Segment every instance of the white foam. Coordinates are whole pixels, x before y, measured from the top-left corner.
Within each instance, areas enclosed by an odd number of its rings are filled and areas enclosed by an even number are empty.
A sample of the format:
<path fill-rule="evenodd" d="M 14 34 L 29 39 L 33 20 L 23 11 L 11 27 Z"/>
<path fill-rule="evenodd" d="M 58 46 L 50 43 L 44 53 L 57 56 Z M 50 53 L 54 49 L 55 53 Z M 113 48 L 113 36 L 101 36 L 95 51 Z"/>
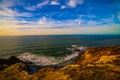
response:
<path fill-rule="evenodd" d="M 36 54 L 26 53 L 24 53 L 20 55 L 17 57 L 21 60 L 25 61 L 32 62 L 37 65 L 44 65 L 42 66 L 50 65 L 54 65 L 58 63 L 58 60 L 54 58 L 56 57 L 50 57 Z"/>
<path fill-rule="evenodd" d="M 21 54 L 17 57 L 21 60 L 24 61 L 26 61 L 31 62 L 35 64 L 36 65 L 46 66 L 51 65 L 56 65 L 65 61 L 68 61 L 78 56 L 80 54 L 78 52 L 68 55 L 64 57 L 59 57 L 57 58 L 49 56 L 43 56 L 43 55 L 28 53 L 29 52 Z"/>
<path fill-rule="evenodd" d="M 72 54 L 65 57 L 64 56 L 64 61 L 67 61 L 73 58 L 78 56 L 79 54 L 80 53 L 76 52 Z"/>

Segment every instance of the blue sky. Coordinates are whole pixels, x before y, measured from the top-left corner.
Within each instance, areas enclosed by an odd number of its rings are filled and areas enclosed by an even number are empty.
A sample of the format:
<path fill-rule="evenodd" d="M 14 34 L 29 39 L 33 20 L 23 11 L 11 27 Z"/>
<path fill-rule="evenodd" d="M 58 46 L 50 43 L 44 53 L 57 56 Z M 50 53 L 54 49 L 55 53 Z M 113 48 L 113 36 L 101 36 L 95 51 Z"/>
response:
<path fill-rule="evenodd" d="M 35 35 L 54 34 L 120 34 L 120 0 L 0 0 L 0 35 Z"/>

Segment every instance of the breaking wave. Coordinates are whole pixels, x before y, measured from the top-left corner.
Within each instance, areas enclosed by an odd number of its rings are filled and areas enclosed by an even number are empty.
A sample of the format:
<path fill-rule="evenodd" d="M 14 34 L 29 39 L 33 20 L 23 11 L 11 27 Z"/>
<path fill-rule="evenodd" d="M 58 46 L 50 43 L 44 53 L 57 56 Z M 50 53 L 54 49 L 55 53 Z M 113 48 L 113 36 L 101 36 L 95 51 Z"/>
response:
<path fill-rule="evenodd" d="M 16 57 L 23 61 L 27 62 L 31 62 L 36 65 L 43 66 L 55 65 L 60 64 L 64 62 L 66 62 L 66 64 L 70 64 L 72 62 L 73 64 L 73 61 L 69 62 L 71 60 L 77 57 L 79 54 L 80 53 L 76 52 L 72 54 L 62 57 L 57 57 L 47 56 L 43 56 L 43 55 L 28 53 L 29 52 L 21 54 L 18 56 Z M 65 65 L 64 63 L 63 65 Z M 67 61 L 68 61 L 68 62 L 67 63 Z"/>
<path fill-rule="evenodd" d="M 41 68 L 46 67 L 51 67 L 49 66 L 53 67 L 58 68 L 65 66 L 69 64 L 71 64 L 75 63 L 76 60 L 81 52 L 83 52 L 87 49 L 84 47 L 73 46 L 72 48 L 68 48 L 68 50 L 69 50 L 73 53 L 68 55 L 67 55 L 63 57 L 60 57 L 46 56 L 38 54 L 33 54 L 28 52 L 21 54 L 18 56 L 16 57 L 18 58 L 24 62 L 26 62 L 30 63 L 28 66 L 28 67 L 30 71 L 30 73 L 36 72 L 37 71 Z"/>

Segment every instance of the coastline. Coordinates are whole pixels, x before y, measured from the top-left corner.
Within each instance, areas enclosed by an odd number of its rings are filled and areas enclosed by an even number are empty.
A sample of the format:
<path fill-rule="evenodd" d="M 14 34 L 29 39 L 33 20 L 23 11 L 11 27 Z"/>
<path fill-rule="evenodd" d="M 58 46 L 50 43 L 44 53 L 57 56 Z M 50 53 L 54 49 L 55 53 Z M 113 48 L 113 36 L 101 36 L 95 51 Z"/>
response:
<path fill-rule="evenodd" d="M 120 63 L 119 65 L 120 57 L 120 46 L 116 46 L 114 47 L 102 47 L 92 48 L 88 48 L 83 52 L 76 56 L 67 60 L 57 64 L 60 66 L 52 65 L 39 66 L 32 64 L 34 63 L 29 62 L 25 61 L 27 62 L 22 61 L 15 57 L 9 58 L 8 60 L 4 59 L 2 62 L 4 63 L 2 64 L 0 64 L 0 75 L 1 75 L 0 79 L 3 80 L 7 79 L 8 80 L 14 80 L 12 79 L 16 78 L 16 80 L 21 80 L 19 79 L 26 80 L 53 80 L 57 79 L 68 80 L 76 80 L 87 79 L 85 80 L 94 79 L 101 80 L 105 79 L 116 80 L 120 77 L 119 75 L 120 71 Z M 8 75 L 8 74 L 11 76 L 10 78 Z M 37 68 L 35 71 L 35 67 Z M 13 61 L 12 62 L 12 63 L 9 62 Z M 1 58 L 0 61 L 2 60 Z M 102 74 L 105 73 L 104 75 Z M 78 49 L 77 51 L 79 51 Z M 64 64 L 66 65 L 63 65 Z M 84 75 L 86 76 L 83 76 Z M 100 77 L 102 78 L 99 78 Z"/>

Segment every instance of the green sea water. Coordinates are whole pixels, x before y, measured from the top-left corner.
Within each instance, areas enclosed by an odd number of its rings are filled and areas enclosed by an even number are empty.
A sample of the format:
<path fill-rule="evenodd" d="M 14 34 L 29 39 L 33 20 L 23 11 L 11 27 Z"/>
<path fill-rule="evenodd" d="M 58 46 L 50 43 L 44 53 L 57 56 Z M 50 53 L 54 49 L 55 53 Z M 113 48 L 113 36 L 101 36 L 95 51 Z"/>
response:
<path fill-rule="evenodd" d="M 15 55 L 17 55 L 27 52 L 31 52 L 29 53 L 44 55 L 49 56 L 53 56 L 57 57 L 58 56 L 62 56 L 66 54 L 67 54 L 71 53 L 66 49 L 72 46 L 70 45 L 78 45 L 88 47 L 98 47 L 109 46 L 113 46 L 120 45 L 120 35 L 45 35 L 43 36 L 3 36 L 5 37 L 1 36 L 0 39 L 0 58 L 3 58 Z"/>

